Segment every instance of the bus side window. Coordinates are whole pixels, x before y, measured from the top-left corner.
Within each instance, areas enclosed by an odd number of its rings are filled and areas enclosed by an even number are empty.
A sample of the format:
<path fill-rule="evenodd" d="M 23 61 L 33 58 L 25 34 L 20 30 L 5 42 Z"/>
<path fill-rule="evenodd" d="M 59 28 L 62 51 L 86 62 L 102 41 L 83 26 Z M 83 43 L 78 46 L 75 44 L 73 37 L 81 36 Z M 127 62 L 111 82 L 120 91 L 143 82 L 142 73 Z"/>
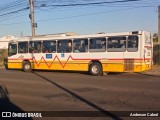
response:
<path fill-rule="evenodd" d="M 67 47 L 66 52 L 71 52 L 72 50 L 72 41 L 70 41 L 67 43 Z"/>
<path fill-rule="evenodd" d="M 108 46 L 107 51 L 110 52 L 125 52 L 126 50 L 126 37 L 121 36 L 123 37 L 119 36 L 121 37 L 117 36 L 114 36 L 116 37 L 109 37 L 108 39 L 108 43 L 107 48 Z"/>
<path fill-rule="evenodd" d="M 42 52 L 45 53 L 55 53 L 56 51 L 56 41 L 43 41 Z"/>
<path fill-rule="evenodd" d="M 41 51 L 41 42 L 38 42 L 37 45 L 37 52 L 40 53 Z"/>
<path fill-rule="evenodd" d="M 127 50 L 130 52 L 134 52 L 138 51 L 138 36 L 129 36 L 128 39 L 128 43 Z"/>
<path fill-rule="evenodd" d="M 32 47 L 32 43 L 30 41 L 29 46 L 29 53 L 32 53 L 34 51 L 34 47 Z"/>
<path fill-rule="evenodd" d="M 105 52 L 106 50 L 106 38 L 92 38 L 88 41 L 90 42 L 89 51 L 92 52 Z"/>
<path fill-rule="evenodd" d="M 72 52 L 72 40 L 58 40 L 57 52 L 60 53 L 68 53 Z"/>
<path fill-rule="evenodd" d="M 18 45 L 18 53 L 28 53 L 28 42 L 19 42 Z"/>
<path fill-rule="evenodd" d="M 74 40 L 73 41 L 73 52 L 87 52 L 88 50 L 88 40 L 86 39 L 76 39 Z"/>
<path fill-rule="evenodd" d="M 88 50 L 88 39 L 85 39 L 82 44 L 82 49 L 83 47 L 82 52 L 87 52 Z"/>
<path fill-rule="evenodd" d="M 41 41 L 36 41 L 32 42 L 29 42 L 29 53 L 40 53 L 41 51 Z"/>
<path fill-rule="evenodd" d="M 109 37 L 108 39 L 108 48 L 113 48 L 113 44 L 111 39 Z"/>
<path fill-rule="evenodd" d="M 128 48 L 132 48 L 132 43 L 129 39 L 128 42 Z"/>

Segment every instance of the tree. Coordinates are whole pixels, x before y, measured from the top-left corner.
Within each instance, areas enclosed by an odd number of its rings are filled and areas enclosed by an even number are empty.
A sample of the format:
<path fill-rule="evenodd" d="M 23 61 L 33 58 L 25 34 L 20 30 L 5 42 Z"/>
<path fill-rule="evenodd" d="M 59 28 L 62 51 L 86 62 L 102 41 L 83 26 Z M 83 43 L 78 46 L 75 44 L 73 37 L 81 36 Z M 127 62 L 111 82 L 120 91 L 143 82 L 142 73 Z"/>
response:
<path fill-rule="evenodd" d="M 154 38 L 157 38 L 158 36 L 157 32 L 156 34 L 155 32 L 153 35 Z"/>
<path fill-rule="evenodd" d="M 158 42 L 158 35 L 159 34 L 155 33 L 153 35 L 153 42 Z"/>

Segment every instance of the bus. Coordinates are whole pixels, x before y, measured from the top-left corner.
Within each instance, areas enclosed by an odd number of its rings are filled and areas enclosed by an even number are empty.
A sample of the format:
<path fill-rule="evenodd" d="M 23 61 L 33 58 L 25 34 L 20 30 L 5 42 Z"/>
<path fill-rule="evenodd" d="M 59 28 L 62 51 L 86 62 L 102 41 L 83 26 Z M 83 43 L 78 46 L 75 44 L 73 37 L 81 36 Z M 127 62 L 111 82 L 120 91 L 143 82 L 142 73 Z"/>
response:
<path fill-rule="evenodd" d="M 134 31 L 130 32 L 110 33 L 102 33 L 90 35 L 65 36 L 54 36 L 50 35 L 38 36 L 34 38 L 30 37 L 24 37 L 18 38 L 9 42 L 8 47 L 8 58 L 7 63 L 8 69 L 21 69 L 26 72 L 30 72 L 33 70 L 58 70 L 81 71 L 88 71 L 91 75 L 96 76 L 101 75 L 106 72 L 139 72 L 151 69 L 152 64 L 153 45 L 150 32 L 145 31 Z"/>

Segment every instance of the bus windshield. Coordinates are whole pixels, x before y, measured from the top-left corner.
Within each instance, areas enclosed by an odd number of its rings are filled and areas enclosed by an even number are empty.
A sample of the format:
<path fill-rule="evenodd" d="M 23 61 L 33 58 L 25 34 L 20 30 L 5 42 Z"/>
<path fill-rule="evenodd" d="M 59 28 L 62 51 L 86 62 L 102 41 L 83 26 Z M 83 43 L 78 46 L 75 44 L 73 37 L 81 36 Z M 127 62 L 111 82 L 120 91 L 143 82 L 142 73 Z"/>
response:
<path fill-rule="evenodd" d="M 8 49 L 8 56 L 12 56 L 17 54 L 17 44 L 10 43 Z"/>

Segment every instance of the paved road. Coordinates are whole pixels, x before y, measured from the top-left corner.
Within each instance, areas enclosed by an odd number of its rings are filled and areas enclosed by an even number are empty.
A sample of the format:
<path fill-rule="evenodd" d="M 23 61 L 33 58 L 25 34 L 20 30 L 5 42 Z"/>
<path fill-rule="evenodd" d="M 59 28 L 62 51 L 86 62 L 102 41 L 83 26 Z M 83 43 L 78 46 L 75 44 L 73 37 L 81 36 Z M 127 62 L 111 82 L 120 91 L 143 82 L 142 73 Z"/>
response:
<path fill-rule="evenodd" d="M 15 70 L 5 70 L 4 68 L 0 68 L 0 82 L 1 88 L 5 86 L 8 92 L 9 99 L 7 105 L 0 102 L 1 110 L 9 110 L 34 111 L 102 111 L 101 113 L 108 115 L 107 119 L 112 119 L 116 117 L 120 119 L 122 118 L 116 114 L 109 111 L 155 111 L 160 110 L 160 76 L 156 75 L 151 75 L 139 73 L 110 74 L 106 76 L 91 76 L 85 73 L 54 72 L 38 71 L 34 71 L 31 73 L 26 73 L 21 71 Z M 75 119 L 70 117 L 67 119 Z M 60 119 L 59 117 L 55 120 Z M 97 117 L 93 119 L 98 119 Z"/>

